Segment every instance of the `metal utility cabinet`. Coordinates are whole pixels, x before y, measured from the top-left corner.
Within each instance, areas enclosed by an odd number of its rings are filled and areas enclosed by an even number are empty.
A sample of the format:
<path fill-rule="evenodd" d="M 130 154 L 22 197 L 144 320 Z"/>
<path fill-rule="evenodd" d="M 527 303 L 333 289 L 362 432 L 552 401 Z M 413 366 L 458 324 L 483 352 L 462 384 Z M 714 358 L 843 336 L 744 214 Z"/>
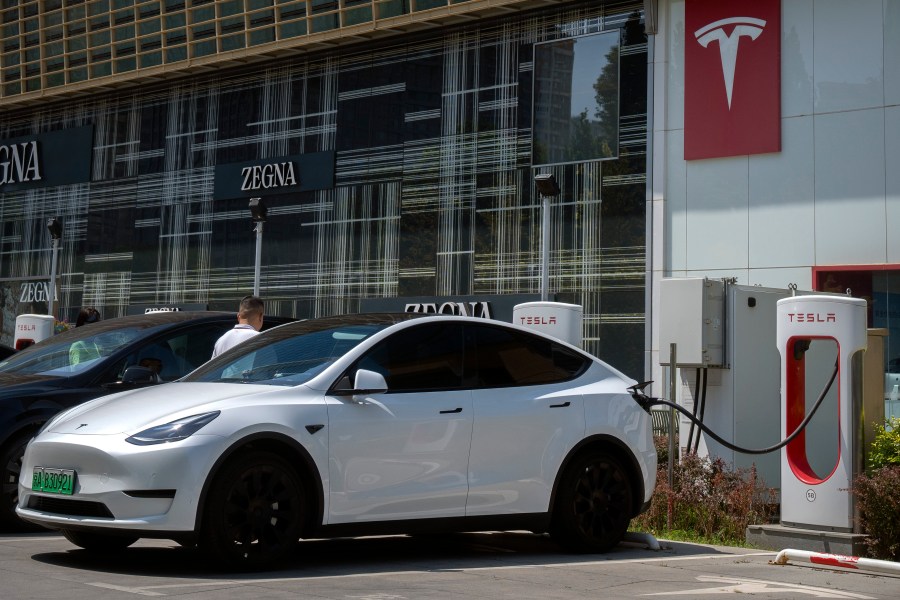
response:
<path fill-rule="evenodd" d="M 744 448 L 764 448 L 780 442 L 780 356 L 777 348 L 776 331 L 777 301 L 792 295 L 792 290 L 743 285 L 699 278 L 662 279 L 660 335 L 659 347 L 661 364 L 668 365 L 670 344 L 675 343 L 681 383 L 678 402 L 689 411 L 694 410 L 697 377 L 701 368 L 707 368 L 707 384 L 703 422 L 724 439 Z M 703 434 L 697 448 L 700 455 L 720 458 L 736 469 L 748 469 L 755 464 L 760 478 L 765 486 L 780 489 L 780 452 L 754 455 L 735 452 Z M 680 414 L 679 429 L 679 445 L 683 449 L 687 446 L 691 421 Z M 823 406 L 823 413 L 833 414 L 834 408 Z M 795 292 L 802 296 L 811 292 Z"/>

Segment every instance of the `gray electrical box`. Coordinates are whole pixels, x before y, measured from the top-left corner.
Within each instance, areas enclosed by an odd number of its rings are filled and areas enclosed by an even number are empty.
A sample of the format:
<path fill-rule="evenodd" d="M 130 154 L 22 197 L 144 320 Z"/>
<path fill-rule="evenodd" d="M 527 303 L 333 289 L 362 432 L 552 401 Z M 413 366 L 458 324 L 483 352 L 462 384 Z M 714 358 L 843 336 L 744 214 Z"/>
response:
<path fill-rule="evenodd" d="M 725 283 L 720 280 L 711 280 L 703 278 L 665 278 L 661 280 L 660 297 L 660 320 L 659 361 L 661 365 L 671 366 L 670 345 L 676 343 L 676 359 L 678 367 L 728 367 L 725 352 Z"/>
<path fill-rule="evenodd" d="M 701 409 L 704 424 L 724 439 L 743 448 L 760 449 L 777 444 L 781 438 L 780 360 L 776 337 L 777 301 L 792 295 L 805 295 L 813 292 L 745 285 L 696 279 L 663 279 L 661 289 L 660 364 L 669 364 L 669 342 L 675 342 L 680 383 L 679 404 L 695 415 L 698 402 L 697 394 L 703 397 Z M 747 469 L 755 465 L 759 479 L 768 487 L 780 489 L 780 451 L 763 454 L 749 454 L 733 451 L 704 434 L 692 443 L 700 456 L 719 458 L 734 469 Z M 679 447 L 688 448 L 691 421 L 679 414 Z M 817 422 L 827 414 L 837 414 L 830 400 L 822 406 L 822 414 L 811 421 L 807 441 L 818 427 L 828 427 Z M 728 367 L 711 369 L 706 373 L 707 387 L 697 386 L 697 379 L 703 367 Z M 834 464 L 837 457 L 825 451 L 818 452 L 826 464 Z"/>

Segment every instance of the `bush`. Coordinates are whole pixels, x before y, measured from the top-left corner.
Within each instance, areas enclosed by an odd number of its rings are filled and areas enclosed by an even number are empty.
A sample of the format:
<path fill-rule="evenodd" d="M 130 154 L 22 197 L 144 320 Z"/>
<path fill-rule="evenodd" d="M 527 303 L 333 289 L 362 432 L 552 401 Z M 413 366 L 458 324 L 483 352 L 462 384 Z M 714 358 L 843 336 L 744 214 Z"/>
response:
<path fill-rule="evenodd" d="M 860 514 L 862 532 L 867 534 L 865 543 L 871 556 L 878 559 L 900 561 L 900 487 L 900 465 L 888 465 L 874 471 L 870 474 L 862 474 L 854 480 L 852 489 L 857 501 Z"/>
<path fill-rule="evenodd" d="M 855 477 L 851 489 L 856 499 L 860 515 L 860 529 L 867 534 L 866 543 L 870 556 L 880 559 L 900 561 L 900 474 L 900 418 L 893 417 L 885 421 L 884 425 L 876 426 L 876 433 L 868 457 L 868 472 Z"/>
<path fill-rule="evenodd" d="M 891 465 L 900 465 L 900 417 L 893 417 L 886 419 L 883 425 L 875 425 L 875 436 L 868 457 L 868 468 L 870 472 Z"/>
<path fill-rule="evenodd" d="M 747 525 L 770 522 L 777 511 L 774 490 L 765 487 L 758 481 L 755 468 L 735 470 L 728 469 L 722 459 L 699 458 L 695 453 L 687 453 L 674 468 L 674 485 L 669 488 L 667 463 L 660 459 L 656 487 L 649 510 L 632 521 L 632 527 L 665 537 L 680 537 L 677 532 L 686 532 L 688 538 L 699 538 L 712 543 L 744 545 Z M 655 439 L 658 453 L 663 454 L 667 449 L 667 436 L 660 436 Z"/>

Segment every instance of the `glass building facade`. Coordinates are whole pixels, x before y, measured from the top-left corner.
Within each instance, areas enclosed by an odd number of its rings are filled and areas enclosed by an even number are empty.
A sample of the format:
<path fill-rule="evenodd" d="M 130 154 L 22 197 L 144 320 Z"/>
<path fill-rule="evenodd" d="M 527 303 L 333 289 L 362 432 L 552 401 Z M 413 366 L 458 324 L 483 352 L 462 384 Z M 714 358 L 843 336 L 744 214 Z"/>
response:
<path fill-rule="evenodd" d="M 416 297 L 444 298 L 536 294 L 541 286 L 541 201 L 534 184 L 535 173 L 553 172 L 562 190 L 551 207 L 550 292 L 556 300 L 584 306 L 584 347 L 637 379 L 644 378 L 647 203 L 647 46 L 641 2 L 559 2 L 428 29 L 411 26 L 403 35 L 249 61 L 245 66 L 229 63 L 189 77 L 145 78 L 142 71 L 201 57 L 204 48 L 249 50 L 259 38 L 277 44 L 291 23 L 300 37 L 348 27 L 351 13 L 373 22 L 393 5 L 402 16 L 465 2 L 252 2 L 3 2 L 3 42 L 17 45 L 18 65 L 3 64 L 3 100 L 11 103 L 0 117 L 0 291 L 3 303 L 1 341 L 10 344 L 16 314 L 47 312 L 47 287 L 53 256 L 47 219 L 61 222 L 54 314 L 71 322 L 83 304 L 98 307 L 105 318 L 126 314 L 134 305 L 191 305 L 231 311 L 254 284 L 256 239 L 247 199 L 261 196 L 268 211 L 261 247 L 260 291 L 269 313 L 304 318 L 358 311 L 364 299 Z M 563 127 L 579 152 L 566 160 L 534 159 L 533 119 L 547 113 Z M 94 89 L 89 95 L 77 94 L 78 85 L 133 66 L 136 85 Z M 618 39 L 593 65 L 564 42 Z M 535 81 L 536 60 L 554 55 L 548 80 L 568 79 L 544 95 Z M 581 91 L 587 105 L 568 111 L 553 110 L 567 86 Z M 28 59 L 25 37 L 38 18 L 40 59 Z M 50 71 L 46 46 L 62 43 L 64 67 Z M 29 93 L 59 85 L 59 96 L 29 104 Z M 29 84 L 28 65 L 40 65 L 38 83 Z M 69 13 L 80 17 L 84 33 L 70 29 Z M 104 31 L 99 48 L 96 63 L 92 35 Z M 584 144 L 579 134 L 612 141 Z M 107 20 L 95 33 L 92 19 Z"/>

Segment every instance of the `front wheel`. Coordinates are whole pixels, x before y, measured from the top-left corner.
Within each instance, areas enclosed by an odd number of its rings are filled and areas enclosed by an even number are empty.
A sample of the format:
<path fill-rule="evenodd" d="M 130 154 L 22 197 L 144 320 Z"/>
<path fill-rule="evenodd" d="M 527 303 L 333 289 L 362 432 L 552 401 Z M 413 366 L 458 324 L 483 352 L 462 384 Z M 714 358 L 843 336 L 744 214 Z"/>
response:
<path fill-rule="evenodd" d="M 97 533 L 93 532 L 70 530 L 62 530 L 62 533 L 67 540 L 73 544 L 79 547 L 92 552 L 105 554 L 109 553 L 113 553 L 126 548 L 136 542 L 138 538 L 133 536 Z"/>
<path fill-rule="evenodd" d="M 45 529 L 21 520 L 15 512 L 19 497 L 18 491 L 24 454 L 27 445 L 34 434 L 27 432 L 18 435 L 10 440 L 0 451 L 0 467 L 2 467 L 2 484 L 0 484 L 0 531 L 6 532 L 42 531 Z M 27 474 L 29 480 L 31 475 Z"/>
<path fill-rule="evenodd" d="M 253 452 L 239 457 L 224 467 L 211 485 L 205 510 L 200 542 L 202 548 L 214 558 L 228 565 L 246 568 L 257 568 L 271 566 L 286 557 L 299 541 L 306 512 L 304 492 L 299 475 L 289 463 L 277 455 L 267 452 Z"/>
<path fill-rule="evenodd" d="M 626 532 L 630 521 L 633 504 L 633 489 L 627 472 L 618 459 L 605 452 L 596 452 L 577 457 L 568 467 L 562 478 L 553 517 L 552 536 L 565 546 L 578 552 L 606 552 L 618 544 Z"/>

